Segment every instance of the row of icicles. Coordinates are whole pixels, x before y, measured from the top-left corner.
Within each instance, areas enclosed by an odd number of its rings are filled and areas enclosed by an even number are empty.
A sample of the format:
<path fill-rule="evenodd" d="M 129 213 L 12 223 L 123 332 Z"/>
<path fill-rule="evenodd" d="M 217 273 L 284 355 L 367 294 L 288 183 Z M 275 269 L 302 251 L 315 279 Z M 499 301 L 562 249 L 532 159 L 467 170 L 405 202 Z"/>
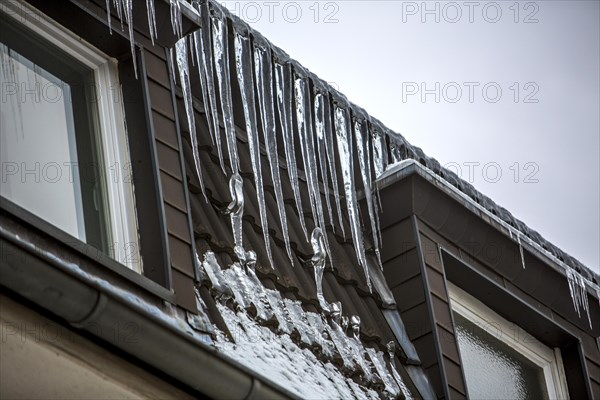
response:
<path fill-rule="evenodd" d="M 331 101 L 331 94 L 319 80 L 311 80 L 285 60 L 280 60 L 273 54 L 269 43 L 260 37 L 251 38 L 244 26 L 233 31 L 236 74 L 242 96 L 246 129 L 259 206 L 262 229 L 268 233 L 268 227 L 260 160 L 259 120 L 272 178 L 286 250 L 292 264 L 294 263 L 287 227 L 280 176 L 276 131 L 278 123 L 282 133 L 287 168 L 302 229 L 307 240 L 309 239 L 302 208 L 294 144 L 294 132 L 299 135 L 303 168 L 309 192 L 310 209 L 316 226 L 325 232 L 325 214 L 320 194 L 319 176 L 323 183 L 328 218 L 335 232 L 334 219 L 338 218 L 340 231 L 345 236 L 342 202 L 339 190 L 335 153 L 336 147 L 342 175 L 341 180 L 352 238 L 358 261 L 364 271 L 369 288 L 371 287 L 362 234 L 357 196 L 357 187 L 354 177 L 353 153 L 356 148 L 372 234 L 373 247 L 381 268 L 379 251 L 381 240 L 378 216 L 378 203 L 371 190 L 375 179 L 383 173 L 387 165 L 388 150 L 393 163 L 401 160 L 400 145 L 390 138 L 389 150 L 384 137 L 388 131 L 357 113 L 351 118 L 349 105 Z M 170 0 L 172 32 L 181 38 L 175 45 L 176 61 L 179 72 L 197 173 L 205 197 L 196 136 L 188 60 L 188 51 L 200 77 L 203 103 L 211 137 L 216 146 L 222 171 L 227 175 L 223 155 L 220 124 L 224 127 L 231 172 L 230 188 L 234 199 L 228 211 L 231 216 L 236 247 L 242 248 L 243 182 L 239 174 L 239 163 L 231 93 L 228 32 L 227 18 L 222 11 L 207 0 L 192 3 L 200 16 L 202 29 L 182 38 L 182 22 L 180 0 Z M 132 0 L 106 0 L 109 29 L 112 33 L 110 13 L 111 5 L 115 8 L 123 30 L 123 20 L 127 23 L 135 74 L 137 69 L 133 32 L 133 19 Z M 566 271 L 575 309 L 579 312 L 581 306 L 588 314 L 586 281 L 575 271 L 567 266 Z M 154 0 L 146 0 L 150 37 L 153 44 L 157 34 Z M 270 264 L 274 268 L 268 235 L 264 237 Z M 327 255 L 331 259 L 327 235 L 322 235 Z M 331 209 L 330 190 L 334 198 L 336 213 Z M 311 90 L 310 81 L 314 86 L 314 94 Z"/>

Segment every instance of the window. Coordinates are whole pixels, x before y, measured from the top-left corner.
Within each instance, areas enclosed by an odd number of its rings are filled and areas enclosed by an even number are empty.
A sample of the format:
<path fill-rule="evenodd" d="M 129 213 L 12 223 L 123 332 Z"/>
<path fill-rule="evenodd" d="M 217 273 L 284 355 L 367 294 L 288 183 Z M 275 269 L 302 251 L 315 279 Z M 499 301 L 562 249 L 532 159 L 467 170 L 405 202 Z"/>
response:
<path fill-rule="evenodd" d="M 546 346 L 522 329 L 499 316 L 481 302 L 454 285 L 448 282 L 457 339 L 461 356 L 466 382 L 470 397 L 476 399 L 525 399 L 536 398 L 564 399 L 568 398 L 566 382 L 560 351 Z"/>
<path fill-rule="evenodd" d="M 141 272 L 131 172 L 116 62 L 112 59 L 23 2 L 12 1 L 4 4 L 0 11 L 0 86 L 1 90 L 0 149 L 1 176 L 0 195 L 8 199 L 80 240 L 87 243 L 130 268 Z"/>

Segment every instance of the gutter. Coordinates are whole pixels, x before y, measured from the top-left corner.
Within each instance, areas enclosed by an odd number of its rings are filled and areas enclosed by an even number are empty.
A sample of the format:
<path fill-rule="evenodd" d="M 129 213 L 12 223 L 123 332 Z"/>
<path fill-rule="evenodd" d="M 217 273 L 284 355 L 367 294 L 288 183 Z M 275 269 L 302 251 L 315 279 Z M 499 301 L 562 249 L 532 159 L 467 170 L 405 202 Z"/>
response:
<path fill-rule="evenodd" d="M 130 292 L 119 288 L 82 270 L 79 266 L 66 260 L 59 253 L 61 249 L 46 242 L 28 228 L 2 214 L 0 220 L 0 284 L 67 321 L 71 326 L 84 330 L 152 366 L 199 392 L 216 399 L 281 399 L 298 397 L 285 389 L 265 380 L 249 369 L 211 347 L 201 335 L 191 333 L 185 329 L 186 322 L 169 315 L 161 308 Z M 128 327 L 133 329 L 134 335 L 122 334 Z"/>
<path fill-rule="evenodd" d="M 476 202 L 466 194 L 435 173 L 435 172 L 413 159 L 405 159 L 389 166 L 383 174 L 377 179 L 376 184 L 377 189 L 381 190 L 413 174 L 416 174 L 440 189 L 447 195 L 460 203 L 472 212 L 478 215 L 485 221 L 503 233 L 516 243 L 536 256 L 556 271 L 565 276 L 569 270 L 573 269 L 526 235 L 486 209 L 486 208 Z M 600 292 L 600 287 L 594 282 L 581 275 L 581 277 L 585 280 L 587 292 L 597 299 Z"/>

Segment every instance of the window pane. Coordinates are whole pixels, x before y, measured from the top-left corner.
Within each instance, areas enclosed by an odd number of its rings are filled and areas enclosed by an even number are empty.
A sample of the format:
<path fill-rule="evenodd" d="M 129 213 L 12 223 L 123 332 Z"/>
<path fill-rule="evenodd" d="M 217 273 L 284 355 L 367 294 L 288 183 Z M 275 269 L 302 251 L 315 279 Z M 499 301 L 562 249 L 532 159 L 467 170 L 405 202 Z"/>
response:
<path fill-rule="evenodd" d="M 77 165 L 77 156 L 70 86 L 0 42 L 0 57 L 1 65 L 0 82 L 3 96 L 1 109 L 0 158 L 2 165 L 2 182 L 0 194 L 76 237 L 86 241 L 79 175 Z"/>
<path fill-rule="evenodd" d="M 521 354 L 491 334 L 497 334 L 490 324 L 490 333 L 455 312 L 454 314 L 456 331 L 467 385 L 470 397 L 474 399 L 540 399 L 548 397 L 542 368 L 534 364 Z M 510 334 L 505 331 L 500 334 Z"/>

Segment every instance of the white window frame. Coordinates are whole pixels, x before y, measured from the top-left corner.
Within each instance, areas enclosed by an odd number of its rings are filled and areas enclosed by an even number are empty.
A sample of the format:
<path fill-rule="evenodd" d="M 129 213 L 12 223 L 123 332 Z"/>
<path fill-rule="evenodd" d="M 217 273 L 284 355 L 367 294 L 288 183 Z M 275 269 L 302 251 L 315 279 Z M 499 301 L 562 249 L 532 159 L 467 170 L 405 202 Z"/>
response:
<path fill-rule="evenodd" d="M 474 324 L 509 346 L 538 366 L 542 368 L 548 394 L 550 399 L 569 399 L 566 380 L 560 349 L 556 348 L 552 349 L 539 341 L 533 336 L 514 323 L 510 322 L 499 315 L 477 299 L 450 282 L 447 281 L 452 311 L 459 314 Z"/>
<path fill-rule="evenodd" d="M 140 251 L 137 218 L 128 141 L 126 130 L 120 83 L 118 77 L 117 60 L 107 55 L 30 5 L 21 0 L 3 1 L 1 10 L 14 20 L 63 50 L 82 63 L 93 70 L 98 100 L 98 116 L 99 130 L 94 139 L 99 150 L 99 168 L 105 179 L 107 193 L 103 193 L 107 200 L 109 225 L 108 232 L 112 258 L 138 273 L 142 273 L 142 261 Z"/>

